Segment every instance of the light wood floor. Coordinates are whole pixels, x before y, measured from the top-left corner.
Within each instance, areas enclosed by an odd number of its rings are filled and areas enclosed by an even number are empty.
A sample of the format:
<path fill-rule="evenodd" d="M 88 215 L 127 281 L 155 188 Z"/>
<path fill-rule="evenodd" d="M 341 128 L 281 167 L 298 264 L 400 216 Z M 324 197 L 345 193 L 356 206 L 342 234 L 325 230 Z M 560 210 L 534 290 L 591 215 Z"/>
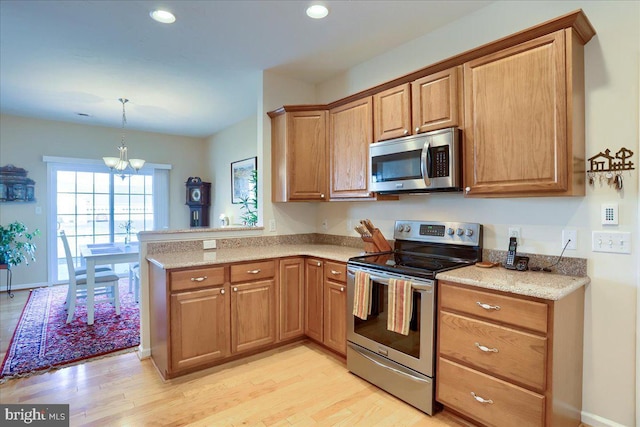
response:
<path fill-rule="evenodd" d="M 43 374 L 20 379 L 12 379 L 0 385 L 0 403 L 70 403 L 71 426 L 92 425 L 127 426 L 159 425 L 230 426 L 423 426 L 437 427 L 459 425 L 448 413 L 439 413 L 433 417 L 428 416 L 348 372 L 343 359 L 334 356 L 312 342 L 306 341 L 164 382 L 149 359 L 140 361 L 134 352 L 100 359 Z M 5 320 L 18 319 L 28 293 L 19 291 L 11 302 L 0 296 L 0 307 L 3 323 L 2 342 L 5 347 Z"/>

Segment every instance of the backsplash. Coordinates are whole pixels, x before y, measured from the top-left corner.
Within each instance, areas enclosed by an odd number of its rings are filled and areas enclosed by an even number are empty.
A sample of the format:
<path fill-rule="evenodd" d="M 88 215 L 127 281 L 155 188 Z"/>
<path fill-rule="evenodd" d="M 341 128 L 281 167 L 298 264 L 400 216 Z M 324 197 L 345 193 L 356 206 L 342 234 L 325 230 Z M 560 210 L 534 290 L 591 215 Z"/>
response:
<path fill-rule="evenodd" d="M 314 233 L 305 234 L 233 238 L 227 238 L 217 239 L 217 248 L 222 249 L 249 247 L 260 247 L 293 244 L 321 244 L 360 248 L 364 247 L 363 241 L 358 237 L 344 236 Z M 558 255 L 551 256 L 535 254 L 520 253 L 517 255 L 529 257 L 529 267 L 552 267 L 552 273 L 572 276 L 585 277 L 587 273 L 587 260 L 583 258 L 575 258 L 563 257 L 558 264 L 554 265 L 558 260 Z M 152 254 L 178 252 L 203 251 L 203 240 L 187 240 L 185 241 L 150 242 L 147 247 L 147 254 Z M 483 261 L 504 263 L 507 252 L 502 250 L 483 249 Z M 394 242 L 390 241 L 391 246 Z"/>

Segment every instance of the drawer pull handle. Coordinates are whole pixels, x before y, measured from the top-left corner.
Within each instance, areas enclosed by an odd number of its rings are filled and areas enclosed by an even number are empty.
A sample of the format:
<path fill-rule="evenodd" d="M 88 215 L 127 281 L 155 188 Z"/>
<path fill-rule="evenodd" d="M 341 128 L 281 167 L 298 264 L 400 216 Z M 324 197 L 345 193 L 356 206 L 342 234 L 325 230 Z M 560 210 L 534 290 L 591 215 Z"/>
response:
<path fill-rule="evenodd" d="M 491 352 L 498 353 L 498 349 L 496 348 L 489 348 L 476 342 L 475 345 L 477 348 L 484 352 Z"/>
<path fill-rule="evenodd" d="M 486 310 L 493 310 L 497 311 L 500 310 L 500 306 L 498 305 L 493 306 L 488 304 L 482 303 L 479 301 L 477 301 L 476 304 L 482 308 Z"/>
<path fill-rule="evenodd" d="M 486 404 L 492 404 L 494 403 L 493 400 L 489 399 L 485 399 L 477 395 L 473 392 L 471 392 L 471 394 L 475 400 L 481 403 Z"/>
<path fill-rule="evenodd" d="M 248 270 L 247 273 L 250 274 L 257 274 L 261 272 L 261 269 L 256 269 L 254 270 Z"/>
<path fill-rule="evenodd" d="M 207 276 L 202 276 L 204 277 L 191 278 L 190 280 L 193 282 L 201 282 L 207 279 Z"/>
<path fill-rule="evenodd" d="M 341 275 L 341 272 L 339 271 L 333 270 L 329 271 L 332 273 L 330 274 L 337 275 Z"/>

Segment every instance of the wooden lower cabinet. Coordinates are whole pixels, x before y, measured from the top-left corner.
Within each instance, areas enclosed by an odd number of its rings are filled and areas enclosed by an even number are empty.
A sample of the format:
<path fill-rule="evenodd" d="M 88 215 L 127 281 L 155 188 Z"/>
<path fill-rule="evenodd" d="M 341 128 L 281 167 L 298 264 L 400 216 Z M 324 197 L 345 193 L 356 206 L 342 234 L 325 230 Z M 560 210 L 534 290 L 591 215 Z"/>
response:
<path fill-rule="evenodd" d="M 271 279 L 240 284 L 232 284 L 231 301 L 231 345 L 233 354 L 268 345 L 276 342 L 276 294 L 275 281 Z"/>
<path fill-rule="evenodd" d="M 174 294 L 170 296 L 171 324 L 171 365 L 173 370 L 180 370 L 206 364 L 228 356 L 230 352 L 229 343 L 229 320 L 228 285 L 209 289 L 183 292 Z"/>
<path fill-rule="evenodd" d="M 436 400 L 448 408 L 481 425 L 494 426 L 579 426 L 581 417 L 584 295 L 584 288 L 580 288 L 560 300 L 552 301 L 481 289 L 444 281 L 439 281 Z"/>
<path fill-rule="evenodd" d="M 280 259 L 279 266 L 279 333 L 278 340 L 281 341 L 304 336 L 304 294 L 305 264 L 303 258 Z"/>
<path fill-rule="evenodd" d="M 305 335 L 319 342 L 323 342 L 323 301 L 324 297 L 323 288 L 323 261 L 318 259 L 308 258 L 305 263 Z"/>
<path fill-rule="evenodd" d="M 323 344 L 343 355 L 346 355 L 346 303 L 347 297 L 345 277 L 346 275 L 346 268 L 345 264 L 325 261 L 325 271 L 323 311 L 324 317 L 323 340 Z M 335 273 L 331 275 L 332 270 Z"/>

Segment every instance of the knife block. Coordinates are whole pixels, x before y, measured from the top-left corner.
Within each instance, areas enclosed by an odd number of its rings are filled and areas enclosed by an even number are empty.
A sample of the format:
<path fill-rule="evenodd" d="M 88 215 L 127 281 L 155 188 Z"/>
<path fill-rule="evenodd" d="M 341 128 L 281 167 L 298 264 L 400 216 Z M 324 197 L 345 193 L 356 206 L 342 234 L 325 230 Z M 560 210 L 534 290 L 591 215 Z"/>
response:
<path fill-rule="evenodd" d="M 364 248 L 366 253 L 387 252 L 392 250 L 392 249 L 388 242 L 380 231 L 380 230 L 376 228 L 371 231 L 371 237 L 367 237 L 363 236 L 361 237 L 364 242 Z"/>

